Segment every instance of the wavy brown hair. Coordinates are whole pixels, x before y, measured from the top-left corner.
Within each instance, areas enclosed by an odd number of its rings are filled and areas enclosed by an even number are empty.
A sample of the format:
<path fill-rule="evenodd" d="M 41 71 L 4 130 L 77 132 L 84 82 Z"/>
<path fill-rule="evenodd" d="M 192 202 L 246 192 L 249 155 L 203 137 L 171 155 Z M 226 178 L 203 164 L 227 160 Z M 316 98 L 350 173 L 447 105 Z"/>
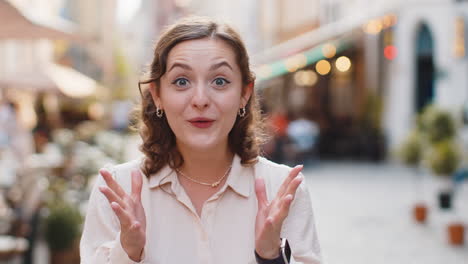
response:
<path fill-rule="evenodd" d="M 149 177 L 167 165 L 174 169 L 180 168 L 184 161 L 176 145 L 176 138 L 168 123 L 165 115 L 159 119 L 156 114 L 156 108 L 148 86 L 143 89 L 141 85 L 155 83 L 156 93 L 159 94 L 160 78 L 165 74 L 166 70 L 168 55 L 171 49 L 183 41 L 207 38 L 224 40 L 232 48 L 236 55 L 238 65 L 241 71 L 243 87 L 243 93 L 249 84 L 253 85 L 255 77 L 249 66 L 249 58 L 245 46 L 238 33 L 230 26 L 205 17 L 187 17 L 168 27 L 161 35 L 155 46 L 153 59 L 146 74 L 145 79 L 139 82 L 139 87 L 142 99 L 137 119 L 137 126 L 143 140 L 140 150 L 144 153 L 145 157 L 142 170 Z M 256 163 L 260 152 L 260 147 L 264 140 L 263 125 L 258 101 L 254 90 L 246 106 L 246 114 L 243 118 L 238 115 L 233 127 L 228 136 L 228 144 L 231 151 L 240 156 L 242 164 L 246 166 Z"/>

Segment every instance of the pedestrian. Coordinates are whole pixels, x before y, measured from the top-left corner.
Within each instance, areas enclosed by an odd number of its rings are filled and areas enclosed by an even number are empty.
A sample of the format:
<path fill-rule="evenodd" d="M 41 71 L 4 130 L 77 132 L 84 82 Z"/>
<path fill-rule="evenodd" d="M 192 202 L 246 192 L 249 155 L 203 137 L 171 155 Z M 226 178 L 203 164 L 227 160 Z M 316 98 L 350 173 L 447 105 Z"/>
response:
<path fill-rule="evenodd" d="M 287 129 L 287 136 L 291 139 L 293 147 L 294 157 L 294 161 L 295 163 L 299 162 L 303 164 L 309 162 L 313 155 L 319 133 L 319 129 L 316 123 L 306 117 L 305 113 L 300 113 L 289 125 Z"/>
<path fill-rule="evenodd" d="M 102 170 L 91 195 L 80 246 L 81 263 L 109 263 L 116 264 L 139 263 L 163 264 L 178 263 L 212 264 L 277 263 L 288 263 L 290 252 L 296 262 L 307 264 L 322 263 L 309 193 L 301 172 L 302 166 L 291 168 L 273 163 L 258 155 L 261 139 L 259 106 L 254 91 L 254 77 L 249 67 L 248 55 L 239 35 L 228 25 L 204 17 L 188 17 L 167 28 L 156 44 L 148 78 L 140 82 L 142 98 L 139 129 L 143 140 L 141 149 L 144 154 L 142 158 Z"/>
<path fill-rule="evenodd" d="M 284 108 L 280 108 L 274 110 L 270 117 L 270 124 L 273 135 L 274 144 L 275 144 L 273 153 L 272 157 L 272 161 L 279 163 L 285 163 L 287 155 L 287 151 L 286 147 L 288 142 L 287 131 L 289 125 L 289 121 L 286 110 Z"/>

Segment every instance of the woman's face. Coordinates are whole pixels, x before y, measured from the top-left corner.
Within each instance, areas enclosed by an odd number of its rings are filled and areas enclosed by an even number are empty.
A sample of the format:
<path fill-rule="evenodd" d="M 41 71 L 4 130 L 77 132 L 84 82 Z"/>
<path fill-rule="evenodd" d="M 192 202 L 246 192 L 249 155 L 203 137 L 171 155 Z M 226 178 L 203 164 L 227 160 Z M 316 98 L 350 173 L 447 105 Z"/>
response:
<path fill-rule="evenodd" d="M 243 95 L 243 87 L 241 73 L 236 60 L 236 55 L 230 46 L 222 40 L 206 38 L 181 42 L 171 49 L 168 56 L 165 74 L 161 77 L 159 94 L 157 94 L 154 85 L 150 88 L 156 105 L 164 111 L 170 126 L 176 137 L 178 146 L 186 147 L 190 149 L 206 150 L 227 146 L 228 135 L 234 124 L 239 109 L 246 105 L 251 94 L 251 86 L 245 87 Z"/>

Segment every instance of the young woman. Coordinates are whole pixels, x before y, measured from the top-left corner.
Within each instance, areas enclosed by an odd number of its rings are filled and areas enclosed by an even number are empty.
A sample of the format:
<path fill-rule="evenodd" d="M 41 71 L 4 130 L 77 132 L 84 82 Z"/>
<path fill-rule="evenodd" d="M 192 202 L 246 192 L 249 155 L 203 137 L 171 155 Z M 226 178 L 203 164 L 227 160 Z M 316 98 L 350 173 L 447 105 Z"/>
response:
<path fill-rule="evenodd" d="M 100 263 L 125 264 L 129 263 L 176 264 L 222 264 L 289 263 L 289 247 L 296 262 L 307 264 L 322 263 L 309 194 L 299 166 L 291 168 L 273 163 L 259 156 L 262 123 L 254 90 L 254 77 L 249 67 L 249 60 L 245 47 L 238 34 L 230 27 L 207 18 L 191 17 L 182 20 L 168 28 L 161 36 L 156 45 L 148 79 L 139 83 L 147 85 L 142 92 L 142 100 L 140 129 L 143 142 L 141 148 L 144 158 L 103 170 L 91 195 L 81 243 L 81 263 Z"/>

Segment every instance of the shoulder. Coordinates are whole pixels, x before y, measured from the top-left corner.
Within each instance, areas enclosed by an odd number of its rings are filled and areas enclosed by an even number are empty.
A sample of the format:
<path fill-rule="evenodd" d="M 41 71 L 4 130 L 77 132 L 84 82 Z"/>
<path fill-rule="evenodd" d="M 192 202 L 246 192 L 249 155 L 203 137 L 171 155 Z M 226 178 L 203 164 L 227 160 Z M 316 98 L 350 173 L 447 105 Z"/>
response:
<path fill-rule="evenodd" d="M 263 157 L 259 157 L 258 161 L 255 165 L 255 178 L 264 178 L 265 186 L 267 191 L 267 195 L 271 200 L 275 196 L 281 185 L 289 174 L 292 168 L 286 165 L 273 162 Z"/>
<path fill-rule="evenodd" d="M 141 170 L 142 159 L 140 157 L 139 159 L 135 159 L 127 162 L 115 165 L 105 165 L 104 168 L 108 170 L 112 175 L 115 180 L 127 191 L 129 191 L 131 187 L 131 172 L 134 170 Z M 143 178 L 147 178 L 144 175 Z"/>
<path fill-rule="evenodd" d="M 273 162 L 264 157 L 259 157 L 257 162 L 255 166 L 255 170 L 256 178 L 265 178 L 266 180 L 271 178 L 271 179 L 275 180 L 276 179 L 282 179 L 284 178 L 288 175 L 292 168 L 286 165 Z"/>

